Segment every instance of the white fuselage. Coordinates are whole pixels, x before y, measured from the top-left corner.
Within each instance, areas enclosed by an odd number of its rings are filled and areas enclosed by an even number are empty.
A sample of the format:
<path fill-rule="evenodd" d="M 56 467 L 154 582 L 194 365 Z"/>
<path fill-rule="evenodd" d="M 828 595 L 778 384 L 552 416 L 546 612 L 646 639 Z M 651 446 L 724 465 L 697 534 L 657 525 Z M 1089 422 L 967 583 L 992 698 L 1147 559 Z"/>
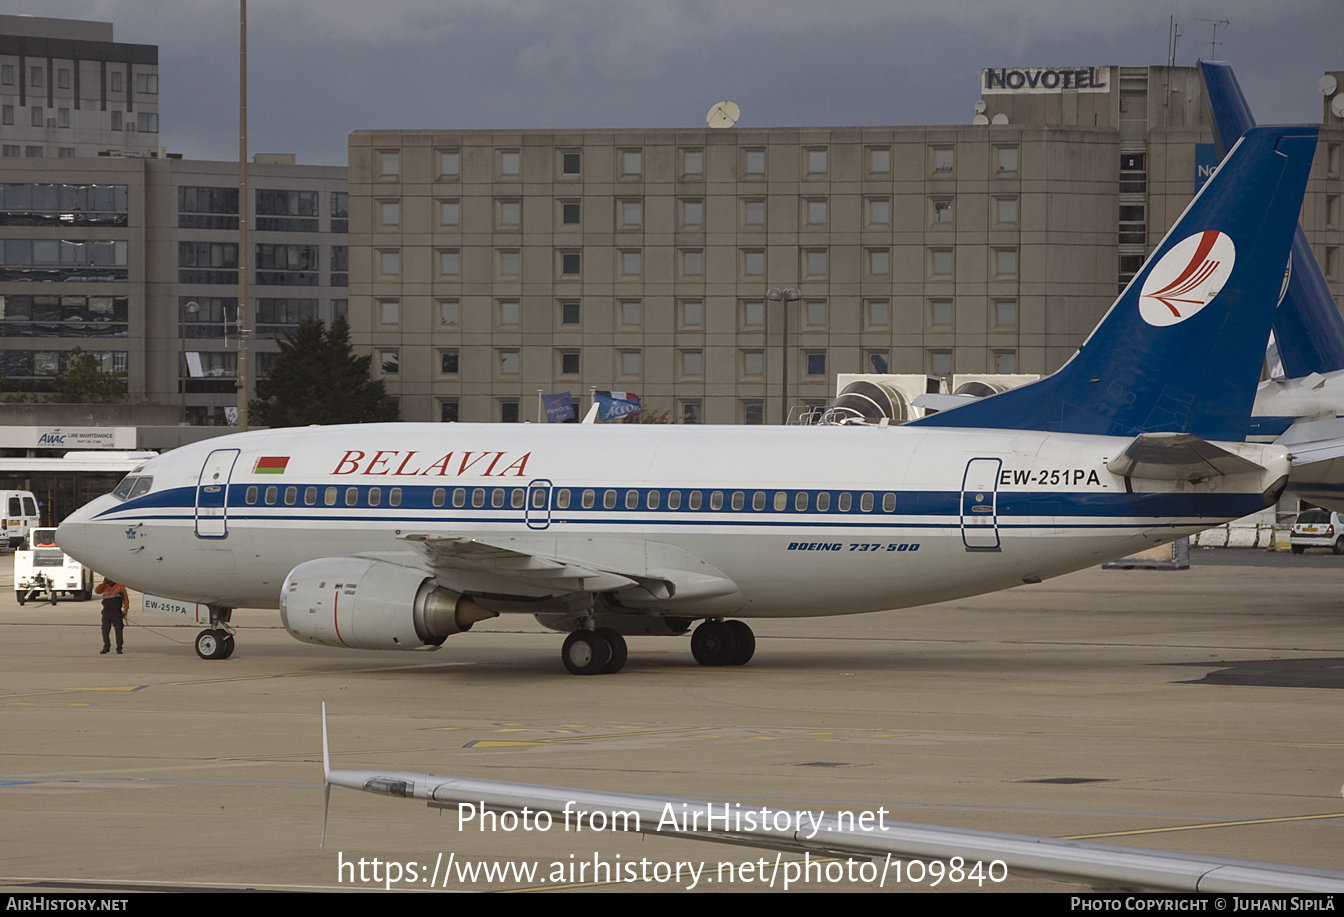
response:
<path fill-rule="evenodd" d="M 154 478 L 147 494 L 124 501 L 110 495 L 95 500 L 62 524 L 57 538 L 69 553 L 120 582 L 159 596 L 226 607 L 277 607 L 281 586 L 293 567 L 318 558 L 360 556 L 424 570 L 455 592 L 520 600 L 556 594 L 535 578 L 435 561 L 414 536 L 454 536 L 629 578 L 646 577 L 673 584 L 665 602 L 644 600 L 643 608 L 672 615 L 754 617 L 848 614 L 922 604 L 1034 582 L 1148 547 L 1263 508 L 1262 493 L 1289 470 L 1285 450 L 1273 445 L 1223 444 L 1267 470 L 1200 482 L 1126 481 L 1105 468 L 1131 439 L 1036 432 L 923 428 L 387 424 L 264 431 L 228 436 L 179 449 L 148 461 L 132 475 Z M 736 587 L 699 590 L 697 583 L 726 580 Z"/>

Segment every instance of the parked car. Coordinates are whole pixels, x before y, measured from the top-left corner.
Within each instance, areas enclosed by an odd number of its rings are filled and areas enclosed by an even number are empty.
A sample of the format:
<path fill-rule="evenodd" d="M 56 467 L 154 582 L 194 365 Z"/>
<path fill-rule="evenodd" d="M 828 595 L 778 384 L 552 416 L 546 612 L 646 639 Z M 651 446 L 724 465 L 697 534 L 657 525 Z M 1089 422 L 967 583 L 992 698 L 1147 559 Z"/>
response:
<path fill-rule="evenodd" d="M 1292 527 L 1289 539 L 1292 553 L 1301 554 L 1309 547 L 1327 547 L 1332 549 L 1335 554 L 1344 554 L 1344 514 L 1333 512 L 1317 507 L 1300 512 Z"/>

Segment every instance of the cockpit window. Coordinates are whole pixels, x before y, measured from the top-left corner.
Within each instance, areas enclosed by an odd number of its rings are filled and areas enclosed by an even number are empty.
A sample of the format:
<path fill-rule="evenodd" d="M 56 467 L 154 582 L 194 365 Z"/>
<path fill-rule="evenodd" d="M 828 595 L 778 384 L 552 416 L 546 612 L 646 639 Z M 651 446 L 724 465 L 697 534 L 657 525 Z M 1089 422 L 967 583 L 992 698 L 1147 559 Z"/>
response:
<path fill-rule="evenodd" d="M 112 491 L 112 496 L 120 500 L 124 500 L 128 499 L 130 493 L 136 482 L 135 476 L 128 476 Z"/>
<path fill-rule="evenodd" d="M 153 481 L 153 476 L 142 476 L 137 479 L 130 493 L 129 499 L 133 499 L 143 495 L 151 490 Z"/>
<path fill-rule="evenodd" d="M 112 493 L 114 497 L 120 500 L 134 499 L 143 495 L 151 490 L 153 482 L 153 476 L 137 476 L 133 474 L 127 476 Z"/>

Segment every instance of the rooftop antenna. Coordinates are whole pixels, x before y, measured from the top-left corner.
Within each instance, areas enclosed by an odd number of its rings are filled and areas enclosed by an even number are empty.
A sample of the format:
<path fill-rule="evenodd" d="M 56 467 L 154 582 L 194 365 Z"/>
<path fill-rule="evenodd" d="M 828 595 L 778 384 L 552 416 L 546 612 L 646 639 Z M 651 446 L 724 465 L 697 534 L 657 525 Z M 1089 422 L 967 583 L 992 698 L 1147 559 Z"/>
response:
<path fill-rule="evenodd" d="M 1172 67 L 1176 66 L 1176 57 L 1178 40 L 1182 33 L 1180 24 L 1175 22 L 1173 14 L 1169 19 L 1168 62 L 1168 66 Z"/>
<path fill-rule="evenodd" d="M 1218 56 L 1216 50 L 1218 43 L 1216 38 L 1217 30 L 1221 25 L 1224 29 L 1230 27 L 1230 22 L 1227 18 L 1218 20 L 1197 18 L 1197 21 L 1210 23 L 1212 27 L 1212 34 L 1210 60 L 1217 60 Z"/>

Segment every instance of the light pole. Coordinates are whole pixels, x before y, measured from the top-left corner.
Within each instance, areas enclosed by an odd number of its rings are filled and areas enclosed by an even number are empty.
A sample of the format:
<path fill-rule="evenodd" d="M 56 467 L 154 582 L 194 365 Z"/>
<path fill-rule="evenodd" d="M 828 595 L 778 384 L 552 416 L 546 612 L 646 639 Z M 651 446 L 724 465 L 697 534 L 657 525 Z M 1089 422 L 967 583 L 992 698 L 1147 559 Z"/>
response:
<path fill-rule="evenodd" d="M 237 321 L 238 334 L 237 377 L 237 416 L 236 425 L 239 432 L 248 431 L 247 316 L 248 302 L 248 228 L 249 196 L 247 176 L 247 113 L 246 0 L 240 0 L 240 99 L 239 122 L 239 236 L 238 269 L 239 273 Z"/>
<path fill-rule="evenodd" d="M 770 288 L 766 294 L 767 300 L 782 303 L 781 367 L 782 373 L 782 386 L 781 425 L 787 425 L 789 408 L 788 403 L 788 364 L 789 360 L 788 337 L 788 328 L 789 304 L 801 300 L 801 292 L 796 288 Z"/>

